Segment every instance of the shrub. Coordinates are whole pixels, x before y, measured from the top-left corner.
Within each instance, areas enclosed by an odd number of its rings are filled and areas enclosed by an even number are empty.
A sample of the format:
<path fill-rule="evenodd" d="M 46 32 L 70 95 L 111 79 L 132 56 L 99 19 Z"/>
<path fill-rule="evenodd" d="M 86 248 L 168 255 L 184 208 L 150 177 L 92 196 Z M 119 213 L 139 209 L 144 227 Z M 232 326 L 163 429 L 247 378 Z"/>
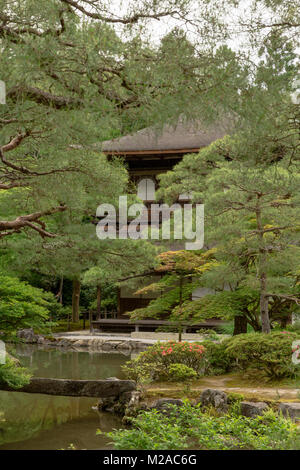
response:
<path fill-rule="evenodd" d="M 16 278 L 2 275 L 0 275 L 0 331 L 3 331 L 7 337 L 14 334 L 17 329 L 32 327 L 37 330 L 46 331 L 45 327 L 45 323 L 49 316 L 49 314 L 54 307 L 59 308 L 56 300 L 53 294 L 45 292 L 41 289 L 32 286 L 25 282 L 21 281 Z"/>
<path fill-rule="evenodd" d="M 219 336 L 217 332 L 215 330 L 211 329 L 208 329 L 202 328 L 198 330 L 197 329 L 197 333 L 205 337 L 209 340 L 219 340 Z"/>
<path fill-rule="evenodd" d="M 202 345 L 194 343 L 169 341 L 164 343 L 157 342 L 156 344 L 150 347 L 145 351 L 139 354 L 137 358 L 128 362 L 123 366 L 123 370 L 128 378 L 139 381 L 140 382 L 143 374 L 145 380 L 145 374 L 152 380 L 169 379 L 169 367 L 174 364 L 182 364 L 193 370 L 199 376 L 203 374 L 204 370 L 204 352 L 205 348 Z"/>
<path fill-rule="evenodd" d="M 299 317 L 297 317 L 293 324 L 287 325 L 286 330 L 294 332 L 300 334 L 300 321 Z"/>
<path fill-rule="evenodd" d="M 233 361 L 226 352 L 226 345 L 228 344 L 228 340 L 224 340 L 220 343 L 216 343 L 211 341 L 205 341 L 201 343 L 205 349 L 205 375 L 217 375 L 226 373 L 232 368 Z"/>
<path fill-rule="evenodd" d="M 169 366 L 169 376 L 171 380 L 178 381 L 186 381 L 197 378 L 197 374 L 195 370 L 183 364 L 177 363 L 176 363 Z"/>
<path fill-rule="evenodd" d="M 179 343 L 174 342 L 158 343 L 139 355 L 138 358 L 126 364 L 124 371 L 129 378 L 139 381 L 142 376 L 146 374 L 149 380 L 170 379 L 169 366 L 173 364 L 182 364 L 194 370 L 198 376 L 224 374 L 234 370 L 245 371 L 248 375 L 253 372 L 256 377 L 262 376 L 272 380 L 287 377 L 295 378 L 300 371 L 300 366 L 292 362 L 292 342 L 300 337 L 298 333 L 286 331 L 275 331 L 269 334 L 257 333 L 243 334 L 228 338 L 219 343 L 211 341 L 205 341 L 200 344 L 183 342 Z"/>
<path fill-rule="evenodd" d="M 232 320 L 233 321 L 226 322 L 217 327 L 217 331 L 222 334 L 231 335 L 232 337 L 235 328 L 234 325 L 234 321 Z M 253 327 L 249 324 L 247 324 L 247 333 L 249 333 L 254 332 L 254 331 Z"/>
<path fill-rule="evenodd" d="M 224 340 L 225 352 L 228 358 L 235 361 L 235 366 L 239 369 L 249 372 L 254 370 L 255 372 L 260 371 L 267 377 L 276 379 L 286 377 L 295 377 L 299 369 L 299 365 L 293 364 L 292 359 L 292 341 L 300 338 L 299 334 L 286 331 L 274 332 L 268 334 L 256 333 L 244 334 L 238 335 L 225 341 Z"/>
<path fill-rule="evenodd" d="M 186 399 L 178 414 L 178 407 L 170 405 L 167 413 L 161 413 L 155 410 L 141 412 L 137 418 L 132 418 L 132 428 L 128 429 L 116 430 L 107 435 L 113 440 L 115 448 L 119 450 L 127 449 L 142 450 L 171 450 L 193 448 L 191 449 L 214 450 L 247 449 L 252 450 L 294 449 L 299 446 L 300 432 L 295 424 L 291 421 L 277 415 L 271 410 L 267 411 L 264 415 L 253 418 L 248 418 L 234 413 L 223 416 L 211 416 L 203 412 L 198 404 L 195 408 Z"/>
<path fill-rule="evenodd" d="M 5 364 L 0 364 L 0 386 L 4 384 L 9 386 L 13 388 L 20 388 L 26 384 L 30 382 L 30 375 L 26 369 L 18 366 L 15 361 L 7 356 Z"/>

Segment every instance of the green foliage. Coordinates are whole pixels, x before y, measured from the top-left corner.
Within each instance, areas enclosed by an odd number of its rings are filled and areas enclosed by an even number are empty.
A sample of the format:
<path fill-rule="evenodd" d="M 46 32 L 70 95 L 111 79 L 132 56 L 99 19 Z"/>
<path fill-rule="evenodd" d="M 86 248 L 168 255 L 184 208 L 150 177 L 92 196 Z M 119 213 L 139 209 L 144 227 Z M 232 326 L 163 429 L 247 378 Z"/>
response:
<path fill-rule="evenodd" d="M 279 449 L 283 450 L 299 448 L 300 435 L 296 425 L 271 411 L 267 411 L 264 415 L 253 418 L 247 418 L 234 413 L 223 416 L 211 416 L 202 412 L 199 405 L 194 407 L 186 400 L 184 405 L 180 407 L 180 414 L 177 407 L 170 405 L 167 413 L 161 413 L 156 410 L 140 413 L 137 418 L 132 418 L 132 425 L 131 429 L 117 430 L 107 434 L 112 440 L 116 449 L 153 450 L 180 450 L 189 448 L 205 450 L 236 450 L 240 449 L 259 450 L 272 450 Z"/>
<path fill-rule="evenodd" d="M 239 371 L 251 376 L 267 380 L 274 380 L 286 377 L 296 378 L 299 373 L 299 365 L 293 364 L 292 359 L 292 342 L 300 337 L 296 332 L 280 331 L 269 334 L 255 333 L 242 334 L 216 342 L 208 340 L 204 341 L 200 344 L 183 342 L 179 343 L 174 342 L 158 343 L 139 354 L 137 358 L 126 363 L 123 369 L 128 378 L 142 382 L 162 380 L 172 380 L 172 374 L 170 374 L 170 366 L 181 364 L 194 370 L 198 377 L 202 375 L 219 375 L 234 371 Z"/>
<path fill-rule="evenodd" d="M 203 346 L 195 343 L 180 342 L 168 341 L 170 342 L 162 343 L 158 342 L 145 351 L 140 353 L 137 358 L 127 362 L 125 366 L 123 366 L 123 370 L 128 378 L 139 381 L 144 380 L 146 375 L 149 380 L 170 380 L 170 366 L 177 365 L 175 366 L 182 365 L 194 371 L 196 376 L 200 376 L 203 372 L 204 366 L 204 359 L 203 359 L 205 350 Z"/>
<path fill-rule="evenodd" d="M 69 331 L 76 331 L 83 330 L 83 324 L 84 324 L 83 320 L 81 320 L 77 323 L 69 322 L 63 320 L 59 320 L 61 321 L 56 322 L 55 326 L 51 328 L 51 332 L 54 333 L 64 332 Z M 88 331 L 89 327 L 89 322 L 87 319 L 85 323 L 85 327 Z"/>
<path fill-rule="evenodd" d="M 31 327 L 37 330 L 45 330 L 45 324 L 50 314 L 53 309 L 59 309 L 56 299 L 53 295 L 42 290 L 31 286 L 28 283 L 20 281 L 16 278 L 0 275 L 0 330 L 7 334 L 12 334 L 18 329 Z"/>
<path fill-rule="evenodd" d="M 167 273 L 157 282 L 146 286 L 136 292 L 136 294 L 142 294 L 152 292 L 159 292 L 159 296 L 151 301 L 146 307 L 133 310 L 129 313 L 131 318 L 135 319 L 152 318 L 164 318 L 168 313 L 168 320 L 171 324 L 169 330 L 176 331 L 181 334 L 183 324 L 189 321 L 189 315 L 183 305 L 189 304 L 192 293 L 199 283 L 198 278 L 215 264 L 214 255 L 214 248 L 205 252 L 195 250 L 191 252 L 186 250 L 162 252 L 157 256 L 159 263 L 156 268 L 156 272 Z"/>
<path fill-rule="evenodd" d="M 28 383 L 29 383 L 31 375 L 26 369 L 21 367 L 13 360 L 6 354 L 6 360 L 5 364 L 0 364 L 0 387 L 2 383 L 16 389 L 20 388 Z"/>
<path fill-rule="evenodd" d="M 220 337 L 219 336 L 215 330 L 211 328 L 206 329 L 204 328 L 199 328 L 201 329 L 197 330 L 197 334 L 199 334 L 203 336 L 205 338 L 212 341 L 214 340 L 218 341 Z"/>
<path fill-rule="evenodd" d="M 186 301 L 181 310 L 181 316 L 192 322 L 204 320 L 210 317 L 217 317 L 231 320 L 236 316 L 244 316 L 256 332 L 262 328 L 268 332 L 273 322 L 279 321 L 286 322 L 291 313 L 299 310 L 299 287 L 297 274 L 299 255 L 299 168 L 296 163 L 290 168 L 290 158 L 282 158 L 278 161 L 265 164 L 254 162 L 250 159 L 245 164 L 244 155 L 246 144 L 244 135 L 229 139 L 225 138 L 219 141 L 219 146 L 228 152 L 227 157 L 220 161 L 215 143 L 198 154 L 185 157 L 169 176 L 161 175 L 162 192 L 167 198 L 173 177 L 175 189 L 178 180 L 185 186 L 185 191 L 193 189 L 194 202 L 205 202 L 205 231 L 206 243 L 215 245 L 215 262 L 202 272 L 198 282 L 199 286 L 215 290 L 215 294 L 207 295 L 194 302 Z M 194 173 L 191 174 L 191 159 L 194 164 Z"/>
<path fill-rule="evenodd" d="M 170 364 L 168 371 L 169 376 L 172 381 L 184 382 L 187 381 L 197 378 L 197 372 L 193 369 L 181 363 Z"/>
<path fill-rule="evenodd" d="M 252 333 L 242 334 L 229 338 L 225 339 L 220 343 L 205 341 L 201 343 L 205 349 L 205 374 L 212 375 L 222 374 L 237 370 L 254 377 L 259 377 L 263 379 L 278 379 L 286 377 L 294 378 L 300 373 L 299 366 L 292 363 L 292 344 L 294 340 L 299 339 L 299 334 L 293 332 L 283 331 L 275 331 L 268 335 L 260 333 Z"/>
<path fill-rule="evenodd" d="M 296 333 L 300 335 L 300 319 L 296 319 L 294 323 L 287 325 L 286 328 L 287 331 L 291 331 Z"/>
<path fill-rule="evenodd" d="M 235 367 L 242 371 L 250 373 L 252 372 L 256 377 L 259 373 L 268 378 L 275 379 L 286 377 L 295 377 L 299 371 L 299 365 L 292 363 L 292 345 L 293 341 L 300 338 L 298 334 L 291 332 L 282 331 L 278 332 L 273 332 L 268 335 L 260 333 L 240 334 L 224 342 L 226 356 L 231 360 L 235 362 Z"/>
<path fill-rule="evenodd" d="M 287 331 L 275 331 L 270 334 L 254 333 L 242 334 L 216 342 L 208 340 L 199 343 L 175 342 L 157 343 L 138 355 L 135 359 L 127 362 L 123 369 L 127 377 L 140 382 L 163 380 L 172 380 L 172 374 L 170 374 L 170 366 L 176 364 L 175 369 L 180 364 L 192 369 L 196 372 L 196 376 L 207 375 L 219 375 L 234 371 L 240 371 L 263 379 L 272 380 L 287 377 L 295 378 L 299 373 L 299 365 L 293 364 L 292 359 L 292 344 L 294 340 L 299 339 L 299 334 Z"/>
<path fill-rule="evenodd" d="M 220 325 L 217 329 L 220 333 L 230 335 L 232 336 L 234 331 L 234 323 L 233 321 L 229 321 Z M 247 327 L 247 333 L 250 333 L 254 331 L 250 324 L 248 324 Z"/>
<path fill-rule="evenodd" d="M 224 374 L 230 371 L 233 365 L 233 361 L 228 355 L 226 351 L 226 345 L 228 344 L 228 340 L 224 340 L 218 343 L 212 341 L 206 340 L 201 343 L 205 349 L 205 374 L 210 375 L 219 375 Z"/>

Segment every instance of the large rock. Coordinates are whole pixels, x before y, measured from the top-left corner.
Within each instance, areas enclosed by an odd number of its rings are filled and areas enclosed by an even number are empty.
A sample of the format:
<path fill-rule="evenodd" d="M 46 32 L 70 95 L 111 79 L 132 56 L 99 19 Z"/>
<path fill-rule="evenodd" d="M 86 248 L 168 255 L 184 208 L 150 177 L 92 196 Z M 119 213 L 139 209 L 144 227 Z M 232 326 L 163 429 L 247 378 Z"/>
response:
<path fill-rule="evenodd" d="M 101 398 L 98 402 L 97 406 L 98 410 L 102 410 L 109 411 L 114 413 L 119 414 L 124 416 L 125 414 L 129 416 L 135 414 L 137 407 L 139 403 L 141 392 L 136 390 L 134 391 L 127 391 L 123 393 L 118 397 Z M 116 378 L 112 377 L 112 378 L 106 380 L 113 380 Z"/>
<path fill-rule="evenodd" d="M 81 339 L 74 341 L 73 344 L 75 347 L 88 347 L 89 345 L 88 340 L 82 339 Z"/>
<path fill-rule="evenodd" d="M 40 344 L 47 344 L 48 342 L 45 338 L 45 337 L 41 335 L 37 335 L 37 343 Z"/>
<path fill-rule="evenodd" d="M 37 343 L 38 341 L 39 335 L 35 335 L 33 328 L 30 328 L 26 329 L 22 329 L 18 330 L 17 335 L 20 338 L 24 340 L 28 343 Z"/>
<path fill-rule="evenodd" d="M 227 412 L 228 410 L 228 399 L 226 393 L 222 391 L 214 389 L 205 389 L 202 393 L 200 399 L 201 403 L 203 407 L 213 406 L 217 411 L 222 412 Z"/>
<path fill-rule="evenodd" d="M 124 341 L 117 345 L 116 349 L 121 350 L 131 351 L 132 348 L 130 342 L 128 341 Z"/>
<path fill-rule="evenodd" d="M 102 349 L 105 350 L 113 350 L 117 348 L 121 343 L 120 341 L 109 341 L 111 340 L 104 342 L 102 345 Z"/>
<path fill-rule="evenodd" d="M 241 402 L 241 414 L 246 417 L 255 417 L 259 415 L 263 415 L 264 412 L 268 410 L 268 405 L 264 402 L 252 402 L 245 401 Z"/>
<path fill-rule="evenodd" d="M 300 421 L 300 403 L 281 403 L 279 407 L 279 411 L 281 411 L 283 415 L 283 416 L 288 417 L 295 421 Z"/>
<path fill-rule="evenodd" d="M 65 338 L 61 338 L 63 339 L 58 339 L 58 340 L 55 344 L 55 346 L 66 348 L 74 349 L 74 343 L 69 340 Z"/>
<path fill-rule="evenodd" d="M 136 390 L 136 383 L 131 380 L 79 380 L 63 379 L 41 378 L 37 378 L 33 377 L 28 385 L 16 390 L 12 389 L 5 385 L 0 386 L 2 390 L 12 390 L 20 392 L 45 394 L 63 396 L 88 397 L 109 398 L 114 397 L 118 397 L 125 392 Z"/>
<path fill-rule="evenodd" d="M 183 405 L 183 401 L 181 399 L 167 398 L 162 398 L 157 400 L 152 404 L 151 408 L 154 408 L 158 410 L 164 410 L 168 408 L 169 406 L 170 405 L 181 406 Z"/>

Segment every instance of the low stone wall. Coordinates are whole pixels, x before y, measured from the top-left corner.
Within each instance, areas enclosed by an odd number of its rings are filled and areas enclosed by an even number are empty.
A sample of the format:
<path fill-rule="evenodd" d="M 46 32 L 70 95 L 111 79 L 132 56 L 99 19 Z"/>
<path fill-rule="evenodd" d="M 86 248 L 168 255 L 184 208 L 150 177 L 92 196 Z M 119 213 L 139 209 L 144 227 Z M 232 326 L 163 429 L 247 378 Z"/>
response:
<path fill-rule="evenodd" d="M 129 339 L 120 340 L 112 339 L 102 339 L 101 337 L 81 338 L 69 338 L 65 337 L 61 338 L 57 337 L 54 341 L 50 341 L 48 344 L 54 345 L 58 347 L 65 347 L 74 349 L 83 348 L 87 348 L 91 350 L 114 351 L 126 352 L 137 351 L 142 351 L 146 349 L 152 344 L 150 343 L 148 344 L 144 342 L 136 341 Z"/>
<path fill-rule="evenodd" d="M 25 342 L 30 344 L 49 345 L 56 347 L 75 349 L 87 348 L 93 350 L 129 352 L 134 351 L 143 351 L 153 344 L 142 341 L 135 340 L 129 337 L 128 338 L 116 339 L 112 337 L 109 339 L 91 335 L 90 337 L 73 336 L 63 335 L 51 337 L 52 338 L 34 334 L 33 329 L 26 329 L 18 331 L 18 336 Z"/>

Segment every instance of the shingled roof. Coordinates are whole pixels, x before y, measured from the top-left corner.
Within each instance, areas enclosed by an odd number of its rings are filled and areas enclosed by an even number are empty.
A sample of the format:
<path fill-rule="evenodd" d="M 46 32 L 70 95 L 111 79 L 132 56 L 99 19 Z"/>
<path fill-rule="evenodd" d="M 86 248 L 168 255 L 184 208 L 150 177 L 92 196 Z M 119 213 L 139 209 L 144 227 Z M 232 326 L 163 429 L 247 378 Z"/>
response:
<path fill-rule="evenodd" d="M 208 126 L 203 125 L 200 121 L 189 123 L 179 121 L 176 126 L 166 125 L 160 131 L 153 127 L 145 128 L 133 134 L 102 142 L 102 149 L 105 153 L 124 154 L 130 154 L 142 152 L 153 153 L 168 151 L 167 152 L 175 151 L 179 153 L 186 153 L 187 150 L 196 151 L 203 147 L 207 146 L 217 139 L 221 138 L 229 132 L 229 123 L 223 122 L 219 122 Z"/>

